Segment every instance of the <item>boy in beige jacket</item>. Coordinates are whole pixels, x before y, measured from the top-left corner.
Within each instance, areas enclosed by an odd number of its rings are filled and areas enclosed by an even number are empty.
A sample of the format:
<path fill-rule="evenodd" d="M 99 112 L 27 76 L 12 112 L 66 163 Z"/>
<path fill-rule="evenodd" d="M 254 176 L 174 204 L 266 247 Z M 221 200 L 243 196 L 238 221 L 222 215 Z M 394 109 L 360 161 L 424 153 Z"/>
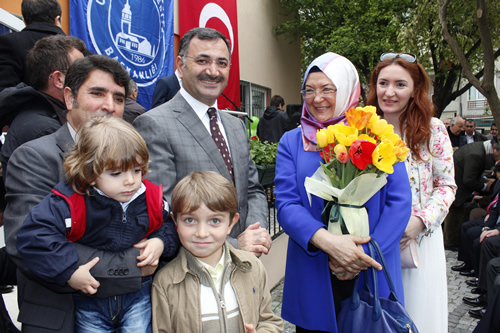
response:
<path fill-rule="evenodd" d="M 177 257 L 157 273 L 153 285 L 152 294 L 153 316 L 153 332 L 232 332 L 283 332 L 283 320 L 273 313 L 271 307 L 271 298 L 267 283 L 267 276 L 263 264 L 251 253 L 235 249 L 226 241 L 226 237 L 239 219 L 236 190 L 230 182 L 218 173 L 209 171 L 191 173 L 179 182 L 173 190 L 171 204 L 173 218 L 176 224 L 182 246 Z"/>

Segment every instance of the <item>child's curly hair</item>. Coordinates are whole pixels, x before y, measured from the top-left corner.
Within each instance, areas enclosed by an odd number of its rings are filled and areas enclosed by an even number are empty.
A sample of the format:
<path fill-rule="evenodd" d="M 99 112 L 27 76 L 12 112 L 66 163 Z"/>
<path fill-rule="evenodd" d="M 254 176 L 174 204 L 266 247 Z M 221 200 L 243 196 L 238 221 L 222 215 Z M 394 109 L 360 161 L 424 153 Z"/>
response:
<path fill-rule="evenodd" d="M 140 166 L 143 176 L 148 173 L 149 155 L 145 141 L 141 136 L 130 124 L 119 118 L 115 117 L 96 117 L 86 122 L 81 128 L 79 140 L 64 161 L 63 165 L 67 183 L 78 193 L 85 193 L 89 194 L 90 187 L 95 184 L 95 180 L 106 170 L 113 170 L 126 171 Z"/>

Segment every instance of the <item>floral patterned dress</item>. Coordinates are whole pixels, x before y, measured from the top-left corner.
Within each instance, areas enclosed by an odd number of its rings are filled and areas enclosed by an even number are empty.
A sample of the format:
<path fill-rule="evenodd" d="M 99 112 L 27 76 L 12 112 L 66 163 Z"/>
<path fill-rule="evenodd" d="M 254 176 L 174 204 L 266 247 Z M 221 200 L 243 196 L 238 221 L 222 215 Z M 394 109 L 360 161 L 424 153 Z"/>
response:
<path fill-rule="evenodd" d="M 446 262 L 441 224 L 447 215 L 450 206 L 454 200 L 456 189 L 454 177 L 453 150 L 445 126 L 436 118 L 431 118 L 431 137 L 429 145 L 430 151 L 425 144 L 420 149 L 420 160 L 409 153 L 406 163 L 412 192 L 412 215 L 420 217 L 426 226 L 418 238 L 419 267 L 414 269 L 403 269 L 403 283 L 405 295 L 405 307 L 415 323 L 420 333 L 439 333 L 448 331 L 448 309 L 446 267 Z"/>

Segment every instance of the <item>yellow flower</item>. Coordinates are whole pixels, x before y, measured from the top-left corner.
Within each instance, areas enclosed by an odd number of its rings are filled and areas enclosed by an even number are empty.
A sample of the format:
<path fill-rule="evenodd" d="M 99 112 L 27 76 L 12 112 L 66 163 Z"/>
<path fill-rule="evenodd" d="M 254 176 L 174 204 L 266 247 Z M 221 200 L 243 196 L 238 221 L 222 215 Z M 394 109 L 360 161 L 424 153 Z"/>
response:
<path fill-rule="evenodd" d="M 394 152 L 396 156 L 399 161 L 405 161 L 408 150 L 404 142 L 397 134 L 393 133 L 388 133 L 386 134 L 385 134 L 382 140 L 389 140 L 394 146 Z"/>
<path fill-rule="evenodd" d="M 347 150 L 345 146 L 341 144 L 337 144 L 334 148 L 335 155 L 337 156 L 342 152 L 347 152 Z"/>
<path fill-rule="evenodd" d="M 369 112 L 376 115 L 376 108 L 375 106 L 368 105 L 368 106 L 363 107 L 365 108 L 360 108 L 362 109 L 366 112 Z"/>
<path fill-rule="evenodd" d="M 373 152 L 372 157 L 374 166 L 380 170 L 389 174 L 392 174 L 394 171 L 393 166 L 397 160 L 396 156 L 394 153 L 394 145 L 390 141 L 386 140 L 378 145 Z"/>
<path fill-rule="evenodd" d="M 346 113 L 346 118 L 350 126 L 357 128 L 359 130 L 364 130 L 366 127 L 369 121 L 372 116 L 372 114 L 373 113 L 364 111 L 363 108 L 350 108 Z"/>
<path fill-rule="evenodd" d="M 392 132 L 390 133 L 385 133 L 382 139 L 382 142 L 385 138 L 386 139 L 390 141 L 395 145 L 396 145 L 400 142 L 398 141 L 402 141 L 398 135 L 396 133 Z M 404 146 L 404 141 L 403 144 Z"/>
<path fill-rule="evenodd" d="M 348 126 L 342 125 L 344 126 L 338 126 L 334 129 L 336 130 L 335 135 L 338 142 L 338 143 L 343 145 L 347 147 L 348 146 L 352 145 L 353 142 L 358 139 L 358 130 L 354 127 Z"/>
<path fill-rule="evenodd" d="M 380 137 L 384 137 L 384 136 L 389 134 L 394 131 L 392 130 L 394 129 L 393 125 L 388 124 L 386 120 L 384 119 L 378 119 L 378 120 L 374 122 L 372 127 L 371 129 L 372 133 Z"/>
<path fill-rule="evenodd" d="M 377 144 L 377 141 L 373 138 L 366 134 L 363 134 L 359 135 L 358 139 L 363 139 L 368 141 L 374 144 Z"/>
<path fill-rule="evenodd" d="M 324 130 L 327 136 L 327 140 L 328 144 L 334 144 L 335 142 L 335 133 L 333 129 L 331 127 L 333 126 L 328 126 L 328 128 Z"/>
<path fill-rule="evenodd" d="M 328 141 L 326 131 L 325 129 L 320 129 L 316 134 L 317 144 L 319 148 L 324 148 L 326 145 L 327 147 Z"/>
<path fill-rule="evenodd" d="M 407 157 L 407 154 L 409 150 L 404 144 L 404 141 L 402 147 L 400 144 L 396 145 L 395 146 L 395 154 L 399 162 L 400 161 L 405 161 Z"/>

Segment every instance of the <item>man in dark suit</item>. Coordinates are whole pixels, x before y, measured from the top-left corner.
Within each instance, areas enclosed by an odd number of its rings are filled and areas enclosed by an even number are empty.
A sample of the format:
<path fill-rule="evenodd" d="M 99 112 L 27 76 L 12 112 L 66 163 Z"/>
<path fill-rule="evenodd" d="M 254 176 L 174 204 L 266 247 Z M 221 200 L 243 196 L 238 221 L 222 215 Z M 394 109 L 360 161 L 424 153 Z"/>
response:
<path fill-rule="evenodd" d="M 240 220 L 230 233 L 228 240 L 234 246 L 253 253 L 259 256 L 270 249 L 272 239 L 266 229 L 267 215 L 267 199 L 259 182 L 256 167 L 250 158 L 248 137 L 245 124 L 238 118 L 217 110 L 217 99 L 227 84 L 230 65 L 230 47 L 226 38 L 216 30 L 205 28 L 196 28 L 187 32 L 180 41 L 179 52 L 176 62 L 182 84 L 181 90 L 168 102 L 136 118 L 134 125 L 146 141 L 150 154 L 150 172 L 146 177 L 152 181 L 163 185 L 165 197 L 170 201 L 173 188 L 179 180 L 193 171 L 209 170 L 218 172 L 234 183 L 238 194 Z"/>
<path fill-rule="evenodd" d="M 0 91 L 8 87 L 15 86 L 22 81 L 30 86 L 29 73 L 26 69 L 26 60 L 28 52 L 35 44 L 39 40 L 44 37 L 57 34 L 65 34 L 61 28 L 61 7 L 57 0 L 23 0 L 21 9 L 24 21 L 27 25 L 22 31 L 0 35 Z"/>
<path fill-rule="evenodd" d="M 174 74 L 160 78 L 158 80 L 154 90 L 152 101 L 152 109 L 172 99 L 180 89 L 180 80 L 176 71 Z"/>
<path fill-rule="evenodd" d="M 476 130 L 476 126 L 474 120 L 469 119 L 465 119 L 465 133 L 460 137 L 459 141 L 459 145 L 460 147 L 469 143 L 476 142 L 482 142 L 487 140 L 487 137 L 481 133 L 477 131 Z"/>
<path fill-rule="evenodd" d="M 487 170 L 491 170 L 496 161 L 500 159 L 500 145 L 495 141 L 487 141 L 483 142 L 477 142 L 460 147 L 454 154 L 455 180 L 458 188 L 456 194 L 455 199 L 444 222 L 444 234 L 445 246 L 450 248 L 458 246 L 458 241 L 459 233 L 464 217 L 464 203 L 469 200 L 473 192 L 488 191 L 493 183 L 494 179 L 484 178 L 483 173 Z"/>
<path fill-rule="evenodd" d="M 65 179 L 62 164 L 63 158 L 78 138 L 78 132 L 81 125 L 93 116 L 122 116 L 129 79 L 127 72 L 117 61 L 100 55 L 95 55 L 76 60 L 70 68 L 65 78 L 64 98 L 67 109 L 67 123 L 54 133 L 29 142 L 19 147 L 11 156 L 5 182 L 7 193 L 7 207 L 4 215 L 6 244 L 7 250 L 18 268 L 18 301 L 20 310 L 18 320 L 22 323 L 23 331 L 29 333 L 34 332 L 41 333 L 52 332 L 71 333 L 74 329 L 73 290 L 67 286 L 62 288 L 54 284 L 45 283 L 32 275 L 26 268 L 16 248 L 16 234 L 30 210 L 48 194 L 57 183 Z M 99 263 L 91 270 L 91 274 L 100 282 L 100 291 L 108 295 L 116 295 L 140 290 L 142 276 L 152 275 L 156 267 L 137 268 L 137 258 L 141 250 L 133 248 L 119 253 L 109 253 L 92 249 L 75 243 L 80 259 L 79 265 L 85 264 L 96 257 L 100 258 Z M 114 277 L 114 272 L 118 270 L 127 271 L 127 275 Z"/>

